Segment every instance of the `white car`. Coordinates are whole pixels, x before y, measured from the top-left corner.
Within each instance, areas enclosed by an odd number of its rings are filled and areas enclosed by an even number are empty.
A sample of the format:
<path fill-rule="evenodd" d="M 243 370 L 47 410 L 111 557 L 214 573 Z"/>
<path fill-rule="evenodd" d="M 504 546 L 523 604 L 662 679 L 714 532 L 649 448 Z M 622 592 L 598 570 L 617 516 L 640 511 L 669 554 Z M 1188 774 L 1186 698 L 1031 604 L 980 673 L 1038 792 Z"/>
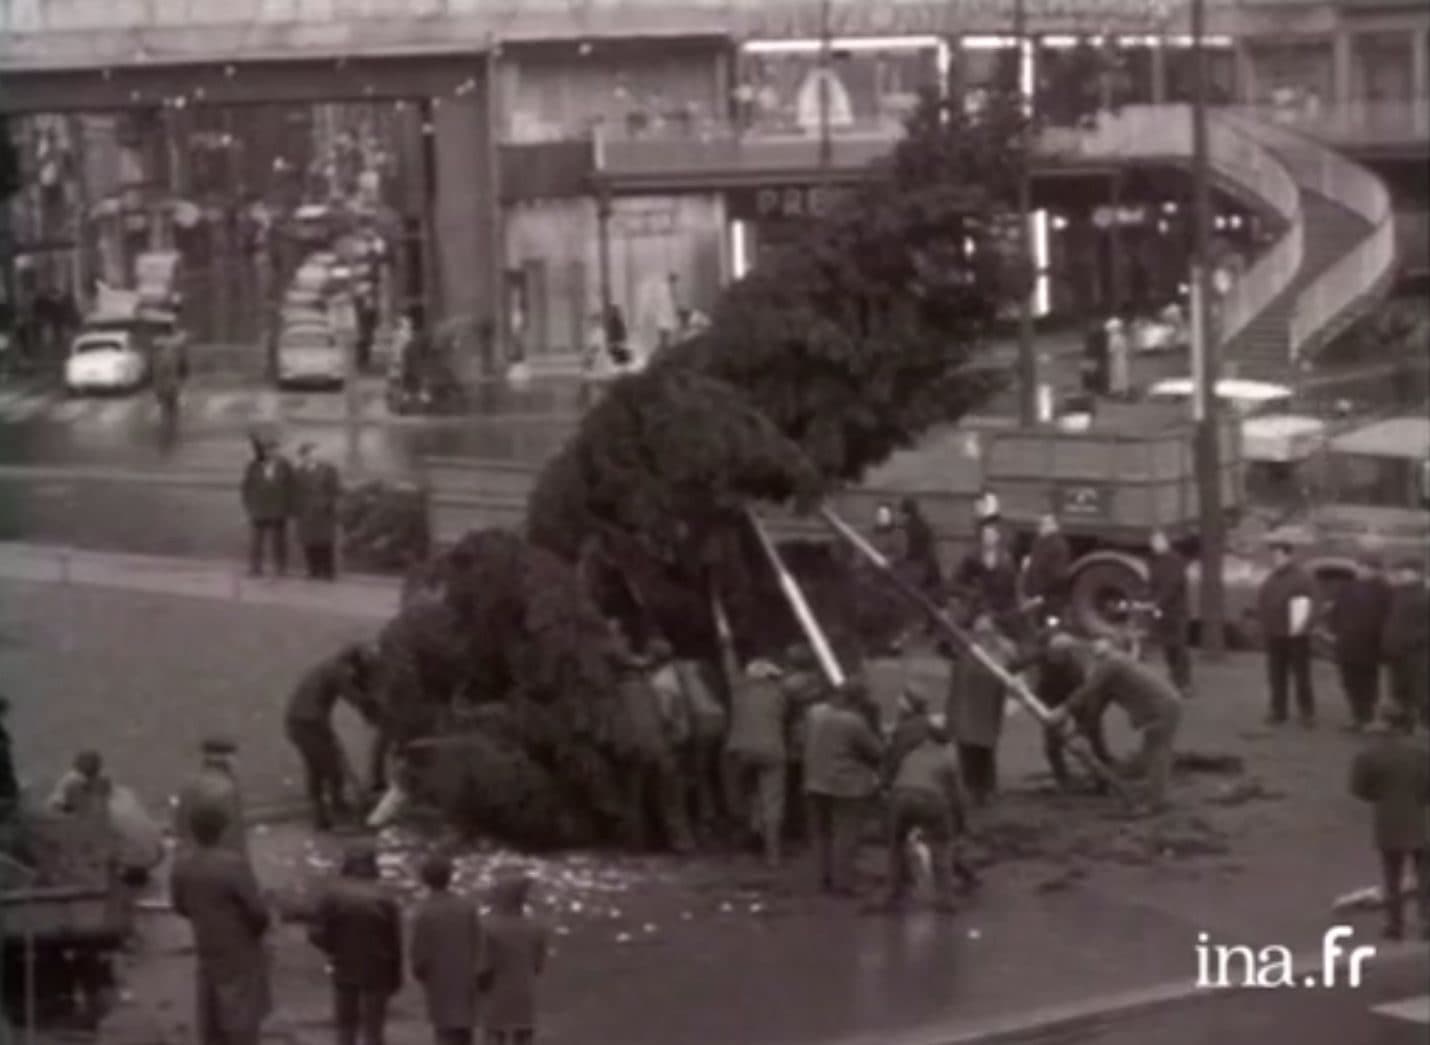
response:
<path fill-rule="evenodd" d="M 76 394 L 130 390 L 140 387 L 146 381 L 149 371 L 148 359 L 132 332 L 117 330 L 83 331 L 73 340 L 64 369 L 65 389 Z"/>
<path fill-rule="evenodd" d="M 342 387 L 346 378 L 347 362 L 343 347 L 330 328 L 307 324 L 283 329 L 279 337 L 277 351 L 277 379 L 280 386 L 301 386 Z"/>

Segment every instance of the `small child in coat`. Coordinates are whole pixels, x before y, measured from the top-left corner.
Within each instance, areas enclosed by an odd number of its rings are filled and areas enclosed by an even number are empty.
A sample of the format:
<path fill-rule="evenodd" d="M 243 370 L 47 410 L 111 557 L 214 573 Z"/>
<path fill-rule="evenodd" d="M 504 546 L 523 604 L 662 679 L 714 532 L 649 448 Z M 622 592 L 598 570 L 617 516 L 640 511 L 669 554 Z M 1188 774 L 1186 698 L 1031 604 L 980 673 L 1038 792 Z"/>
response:
<path fill-rule="evenodd" d="M 483 999 L 486 1045 L 530 1045 L 535 1039 L 535 980 L 544 970 L 548 949 L 548 930 L 544 924 L 528 915 L 527 907 L 532 882 L 524 873 L 512 872 L 500 876 L 494 888 L 492 913 L 483 920 L 483 958 L 478 983 Z"/>
<path fill-rule="evenodd" d="M 1404 936 L 1403 881 L 1406 864 L 1411 864 L 1417 878 L 1417 897 L 1422 937 L 1430 939 L 1430 836 L 1430 753 L 1414 736 L 1413 712 L 1396 702 L 1383 707 L 1381 717 L 1387 729 L 1372 745 L 1358 753 L 1351 767 L 1350 789 L 1353 796 L 1373 806 L 1374 842 L 1381 856 L 1387 917 L 1385 932 L 1386 939 L 1400 939 Z"/>

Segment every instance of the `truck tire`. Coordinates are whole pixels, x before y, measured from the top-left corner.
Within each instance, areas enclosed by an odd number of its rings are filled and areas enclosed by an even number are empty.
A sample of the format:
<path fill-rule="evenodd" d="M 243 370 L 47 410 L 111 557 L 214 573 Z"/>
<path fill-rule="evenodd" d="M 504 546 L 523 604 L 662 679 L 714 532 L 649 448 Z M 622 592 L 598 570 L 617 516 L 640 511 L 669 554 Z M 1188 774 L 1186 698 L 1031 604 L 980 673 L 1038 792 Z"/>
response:
<path fill-rule="evenodd" d="M 1074 576 L 1069 601 L 1069 622 L 1074 630 L 1087 636 L 1119 638 L 1123 635 L 1124 621 L 1113 613 L 1112 607 L 1146 598 L 1146 579 L 1133 560 L 1109 556 L 1088 563 L 1077 570 Z"/>

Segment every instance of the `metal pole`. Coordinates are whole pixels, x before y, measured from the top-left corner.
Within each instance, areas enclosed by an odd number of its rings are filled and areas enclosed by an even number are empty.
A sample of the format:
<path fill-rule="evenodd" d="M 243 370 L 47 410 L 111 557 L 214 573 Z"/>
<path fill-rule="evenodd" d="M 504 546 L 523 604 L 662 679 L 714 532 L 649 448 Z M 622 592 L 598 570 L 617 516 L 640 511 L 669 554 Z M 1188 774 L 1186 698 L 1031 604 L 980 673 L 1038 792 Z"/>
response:
<path fill-rule="evenodd" d="M 828 507 L 822 507 L 818 512 L 831 529 L 881 572 L 905 598 L 919 608 L 945 637 L 970 654 L 988 671 L 1001 681 L 1041 725 L 1048 726 L 1051 712 L 1020 678 L 1010 673 L 961 629 L 954 625 L 946 614 L 923 593 L 895 572 L 884 556 L 853 528 Z M 1078 734 L 1064 734 L 1067 749 L 1097 777 L 1131 806 L 1132 796 L 1123 783 L 1092 751 L 1084 748 Z"/>
<path fill-rule="evenodd" d="M 813 650 L 829 683 L 837 687 L 844 684 L 846 677 L 828 640 L 797 582 L 784 563 L 776 547 L 753 511 L 747 510 L 747 516 L 766 556 L 775 572 L 783 594 Z"/>
<path fill-rule="evenodd" d="M 818 92 L 819 112 L 819 168 L 822 175 L 827 176 L 832 165 L 831 104 L 829 78 L 831 74 L 831 0 L 821 0 L 821 42 L 819 62 Z"/>
<path fill-rule="evenodd" d="M 1018 361 L 1020 421 L 1025 426 L 1033 426 L 1038 422 L 1037 362 L 1035 350 L 1033 299 L 1038 276 L 1033 254 L 1033 240 L 1031 227 L 1032 203 L 1031 167 L 1032 135 L 1031 125 L 1033 98 L 1024 74 L 1029 61 L 1029 46 L 1025 0 L 1016 0 L 1014 11 L 1014 34 L 1017 47 L 1015 73 L 1021 116 L 1025 122 L 1021 134 L 1022 147 L 1017 180 L 1017 201 L 1021 248 L 1032 283 L 1021 296 L 1018 330 Z"/>
<path fill-rule="evenodd" d="M 1205 37 L 1205 0 L 1191 0 L 1194 76 L 1193 131 L 1194 223 L 1194 261 L 1191 277 L 1197 289 L 1193 299 L 1199 313 L 1195 327 L 1199 334 L 1196 411 L 1201 583 L 1200 588 L 1200 614 L 1203 652 L 1212 657 L 1220 657 L 1225 648 L 1223 576 L 1224 530 L 1221 497 L 1222 466 L 1216 386 L 1220 372 L 1217 336 L 1212 329 L 1208 280 L 1211 267 L 1210 228 L 1211 209 Z"/>

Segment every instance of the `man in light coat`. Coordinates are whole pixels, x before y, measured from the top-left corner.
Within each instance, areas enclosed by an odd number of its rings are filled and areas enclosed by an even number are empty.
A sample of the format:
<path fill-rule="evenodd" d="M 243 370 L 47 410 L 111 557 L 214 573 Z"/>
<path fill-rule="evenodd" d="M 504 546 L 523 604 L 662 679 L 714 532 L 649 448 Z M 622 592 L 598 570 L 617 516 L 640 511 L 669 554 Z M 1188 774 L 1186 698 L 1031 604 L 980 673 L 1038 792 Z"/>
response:
<path fill-rule="evenodd" d="M 191 923 L 197 959 L 196 988 L 196 1021 L 200 1045 L 260 1045 L 262 1023 L 271 1010 L 268 957 L 263 944 L 271 920 L 249 861 L 223 843 L 231 827 L 223 807 L 206 803 L 195 808 L 190 819 L 193 846 L 179 853 L 171 875 L 170 892 L 174 912 Z"/>
<path fill-rule="evenodd" d="M 804 757 L 804 785 L 821 886 L 825 891 L 850 897 L 856 894 L 855 867 L 860 836 L 869 801 L 876 791 L 883 757 L 882 743 L 859 707 L 868 701 L 867 691 L 860 683 L 848 683 L 829 700 L 814 705 L 807 714 Z"/>

